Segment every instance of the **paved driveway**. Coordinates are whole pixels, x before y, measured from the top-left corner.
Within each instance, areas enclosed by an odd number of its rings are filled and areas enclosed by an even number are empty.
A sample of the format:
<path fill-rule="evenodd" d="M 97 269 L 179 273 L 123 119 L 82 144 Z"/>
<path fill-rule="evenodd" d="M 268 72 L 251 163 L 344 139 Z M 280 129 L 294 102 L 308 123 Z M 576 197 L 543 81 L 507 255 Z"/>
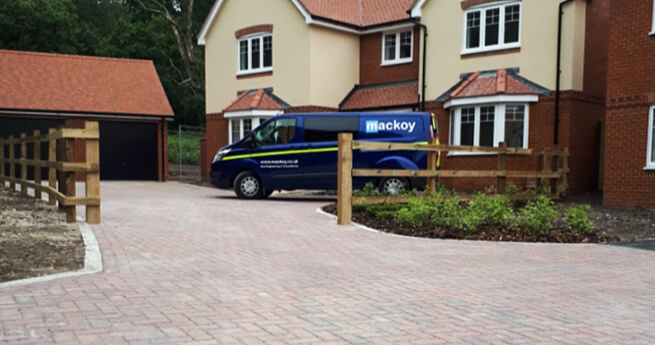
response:
<path fill-rule="evenodd" d="M 404 238 L 336 225 L 336 221 L 314 211 L 325 201 L 277 199 L 254 202 L 237 200 L 229 193 L 177 183 L 102 183 L 103 224 L 92 227 L 101 245 L 105 269 L 102 273 L 0 290 L 0 344 L 457 344 L 653 344 L 655 340 L 655 252 L 596 245 L 542 245 L 431 240 Z"/>

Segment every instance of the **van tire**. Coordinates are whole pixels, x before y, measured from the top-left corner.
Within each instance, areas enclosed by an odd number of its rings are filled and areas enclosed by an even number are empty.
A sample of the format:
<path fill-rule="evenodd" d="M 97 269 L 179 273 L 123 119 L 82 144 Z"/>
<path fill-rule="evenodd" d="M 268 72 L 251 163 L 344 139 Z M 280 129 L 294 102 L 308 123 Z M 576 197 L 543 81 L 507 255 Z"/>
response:
<path fill-rule="evenodd" d="M 263 194 L 263 188 L 261 180 L 256 174 L 250 171 L 244 171 L 239 174 L 235 179 L 234 188 L 236 194 L 238 198 L 245 199 L 258 199 L 262 198 Z"/>
<path fill-rule="evenodd" d="M 409 183 L 407 179 L 400 177 L 392 176 L 394 177 L 389 177 L 381 179 L 379 186 L 379 190 L 383 193 L 385 192 L 389 195 L 397 195 L 403 190 L 407 191 L 409 188 Z"/>

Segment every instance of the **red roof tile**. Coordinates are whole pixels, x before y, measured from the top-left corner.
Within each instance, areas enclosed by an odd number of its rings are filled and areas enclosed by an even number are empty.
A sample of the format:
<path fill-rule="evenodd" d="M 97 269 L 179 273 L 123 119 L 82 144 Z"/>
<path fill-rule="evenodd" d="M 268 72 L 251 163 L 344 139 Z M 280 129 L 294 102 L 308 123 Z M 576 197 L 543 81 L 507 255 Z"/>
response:
<path fill-rule="evenodd" d="M 228 106 L 223 109 L 224 112 L 250 110 L 282 110 L 285 108 L 279 103 L 267 92 L 260 88 L 260 89 L 249 90 L 242 93 L 233 101 Z"/>
<path fill-rule="evenodd" d="M 529 95 L 535 95 L 539 93 L 507 73 L 505 70 L 502 69 L 498 71 L 480 73 L 479 71 L 472 75 L 454 91 L 450 95 L 451 98 L 475 97 L 500 94 Z"/>
<path fill-rule="evenodd" d="M 54 111 L 109 114 L 168 116 L 174 115 L 152 61 L 108 58 L 0 50 L 0 109 L 43 111 Z"/>
<path fill-rule="evenodd" d="M 418 101 L 418 82 L 413 81 L 402 83 L 384 84 L 369 86 L 359 86 L 348 96 L 344 100 L 340 106 L 340 110 L 353 110 L 400 106 L 415 105 Z"/>
<path fill-rule="evenodd" d="M 415 0 L 300 0 L 303 6 L 310 12 L 312 16 L 317 16 L 356 26 L 367 26 L 391 22 L 410 18 L 406 12 L 415 2 Z"/>

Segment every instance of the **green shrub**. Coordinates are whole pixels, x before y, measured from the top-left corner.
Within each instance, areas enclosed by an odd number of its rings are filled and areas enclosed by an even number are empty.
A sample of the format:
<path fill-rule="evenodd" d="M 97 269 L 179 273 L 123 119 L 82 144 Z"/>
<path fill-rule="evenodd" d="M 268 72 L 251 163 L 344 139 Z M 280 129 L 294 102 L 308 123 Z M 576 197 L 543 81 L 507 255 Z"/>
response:
<path fill-rule="evenodd" d="M 528 202 L 519 212 L 519 224 L 527 228 L 532 235 L 543 234 L 548 233 L 552 228 L 552 222 L 557 221 L 558 214 L 555 208 L 554 202 L 544 196 L 538 196 L 536 200 Z"/>
<path fill-rule="evenodd" d="M 181 158 L 182 164 L 191 165 L 200 165 L 200 141 L 198 136 L 182 136 L 181 143 L 178 134 L 172 134 L 168 136 L 168 155 L 169 163 L 178 164 L 180 163 L 180 142 L 182 146 Z"/>
<path fill-rule="evenodd" d="M 400 209 L 397 213 L 398 221 L 401 225 L 410 226 L 415 228 L 421 226 L 424 221 L 428 220 L 433 213 L 435 208 L 435 204 L 431 200 L 423 198 L 425 199 L 412 199 L 407 206 Z"/>
<path fill-rule="evenodd" d="M 364 197 L 379 196 L 386 195 L 386 193 L 382 193 L 376 188 L 375 187 L 372 182 L 367 182 L 362 190 L 357 189 L 353 192 L 353 196 L 360 197 Z"/>
<path fill-rule="evenodd" d="M 582 235 L 587 235 L 591 233 L 593 229 L 594 225 L 592 221 L 588 218 L 588 213 L 591 209 L 590 205 L 578 205 L 580 206 L 571 207 L 565 211 L 565 220 L 569 227 L 570 227 L 578 233 Z"/>
<path fill-rule="evenodd" d="M 434 207 L 432 213 L 432 218 L 435 223 L 436 224 L 443 227 L 455 227 L 459 224 L 462 213 L 462 209 L 460 205 L 460 201 L 458 197 L 446 199 L 441 198 L 435 199 L 433 202 Z"/>
<path fill-rule="evenodd" d="M 510 184 L 506 186 L 505 191 L 506 194 L 511 195 L 517 195 L 521 193 L 521 191 L 517 186 L 512 183 L 510 183 Z"/>
<path fill-rule="evenodd" d="M 369 216 L 379 219 L 395 219 L 398 212 L 403 206 L 399 204 L 374 204 L 372 205 L 368 205 L 363 209 L 365 213 Z"/>
<path fill-rule="evenodd" d="M 517 225 L 517 220 L 509 200 L 506 196 L 498 196 L 490 197 L 483 194 L 479 194 L 475 196 L 473 203 L 469 206 L 469 212 L 474 213 L 469 217 L 473 217 L 473 219 L 482 218 L 482 224 L 498 225 L 506 229 L 514 229 Z"/>

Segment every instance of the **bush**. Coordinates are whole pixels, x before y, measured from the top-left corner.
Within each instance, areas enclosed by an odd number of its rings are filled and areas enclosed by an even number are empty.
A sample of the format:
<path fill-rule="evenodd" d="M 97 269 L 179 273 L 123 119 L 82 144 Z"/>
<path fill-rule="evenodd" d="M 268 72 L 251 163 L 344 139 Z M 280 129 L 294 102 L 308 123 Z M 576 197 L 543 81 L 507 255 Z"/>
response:
<path fill-rule="evenodd" d="M 479 193 L 475 198 L 469 209 L 477 215 L 483 218 L 482 224 L 489 224 L 498 225 L 506 229 L 514 229 L 517 225 L 517 220 L 509 200 L 506 196 L 499 196 L 489 197 Z"/>
<path fill-rule="evenodd" d="M 528 202 L 525 207 L 522 208 L 519 213 L 519 224 L 527 228 L 532 235 L 544 234 L 549 232 L 552 228 L 552 222 L 557 221 L 558 214 L 552 201 L 546 197 L 542 196 L 538 196 L 536 200 Z"/>
<path fill-rule="evenodd" d="M 382 193 L 376 188 L 375 187 L 372 182 L 368 182 L 361 191 L 358 189 L 353 192 L 353 196 L 360 197 L 364 197 L 379 196 L 386 195 L 386 193 Z"/>
<path fill-rule="evenodd" d="M 372 205 L 365 205 L 361 210 L 365 212 L 369 216 L 379 219 L 392 219 L 396 218 L 398 211 L 404 207 L 399 204 L 374 204 Z M 353 206 L 353 210 L 355 209 Z"/>
<path fill-rule="evenodd" d="M 571 207 L 565 211 L 565 220 L 569 227 L 571 227 L 573 230 L 582 235 L 587 235 L 591 233 L 594 226 L 593 222 L 588 218 L 588 213 L 592 208 L 588 205 L 578 205 L 580 206 Z"/>
<path fill-rule="evenodd" d="M 198 136 L 183 136 L 181 141 L 182 149 L 182 164 L 193 165 L 200 165 L 200 141 Z M 168 137 L 168 155 L 169 163 L 178 164 L 180 163 L 180 141 L 178 135 L 170 134 Z"/>
<path fill-rule="evenodd" d="M 428 220 L 434 211 L 435 206 L 433 202 L 428 199 L 412 199 L 407 206 L 400 209 L 397 213 L 398 221 L 401 225 L 410 226 L 415 228 L 421 226 L 424 221 Z"/>

